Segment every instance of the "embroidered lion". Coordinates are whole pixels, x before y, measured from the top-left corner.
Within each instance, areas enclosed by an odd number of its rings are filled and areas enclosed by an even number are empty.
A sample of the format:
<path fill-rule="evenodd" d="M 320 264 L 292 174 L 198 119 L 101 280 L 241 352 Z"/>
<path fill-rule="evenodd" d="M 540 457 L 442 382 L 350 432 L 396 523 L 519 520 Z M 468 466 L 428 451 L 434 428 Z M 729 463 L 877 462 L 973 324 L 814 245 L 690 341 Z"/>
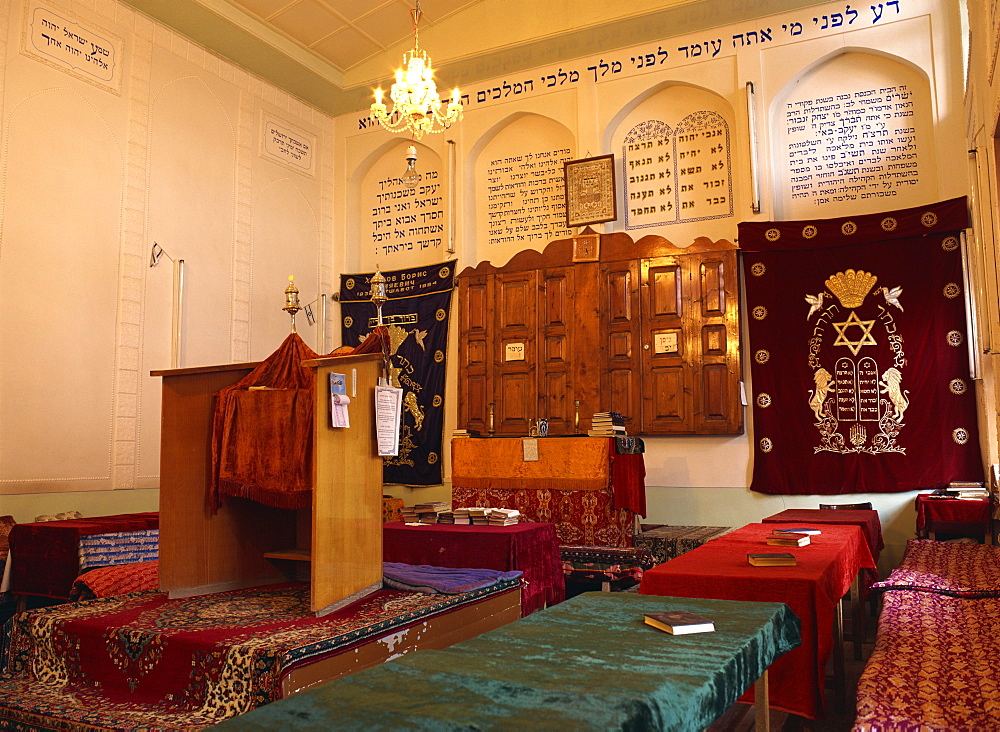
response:
<path fill-rule="evenodd" d="M 414 419 L 415 423 L 415 430 L 420 430 L 424 419 L 424 413 L 419 406 L 415 392 L 407 391 L 403 400 L 403 405 L 406 411 L 410 412 Z"/>
<path fill-rule="evenodd" d="M 902 424 L 903 415 L 908 406 L 908 401 L 901 387 L 902 374 L 897 368 L 891 367 L 883 373 L 880 383 L 880 392 L 887 395 L 893 406 L 894 413 L 893 418 L 898 424 Z"/>
<path fill-rule="evenodd" d="M 810 389 L 811 398 L 810 396 L 809 404 L 818 422 L 823 420 L 822 411 L 823 405 L 828 395 L 830 390 L 835 384 L 833 377 L 826 369 L 821 367 L 814 374 L 814 379 L 816 387 L 815 393 Z"/>

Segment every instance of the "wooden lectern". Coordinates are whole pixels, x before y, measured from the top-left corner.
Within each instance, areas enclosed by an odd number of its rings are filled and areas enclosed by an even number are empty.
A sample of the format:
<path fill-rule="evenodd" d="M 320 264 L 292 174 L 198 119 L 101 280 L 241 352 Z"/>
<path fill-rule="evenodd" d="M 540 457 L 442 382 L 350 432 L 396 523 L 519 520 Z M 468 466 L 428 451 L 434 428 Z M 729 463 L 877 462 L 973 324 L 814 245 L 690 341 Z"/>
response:
<path fill-rule="evenodd" d="M 247 363 L 154 371 L 150 374 L 162 377 L 160 523 L 159 570 L 160 590 L 175 598 L 269 584 L 300 578 L 307 562 L 311 584 L 311 609 L 319 616 L 382 587 L 382 459 L 377 455 L 374 419 L 374 389 L 382 365 L 381 353 L 356 356 L 329 357 L 303 362 L 316 371 L 316 401 L 314 435 L 314 483 L 311 509 L 277 509 L 247 500 L 230 498 L 213 515 L 208 499 L 211 464 L 211 435 L 215 392 L 240 380 L 259 364 Z M 350 404 L 350 429 L 330 427 L 329 373 L 345 373 Z"/>

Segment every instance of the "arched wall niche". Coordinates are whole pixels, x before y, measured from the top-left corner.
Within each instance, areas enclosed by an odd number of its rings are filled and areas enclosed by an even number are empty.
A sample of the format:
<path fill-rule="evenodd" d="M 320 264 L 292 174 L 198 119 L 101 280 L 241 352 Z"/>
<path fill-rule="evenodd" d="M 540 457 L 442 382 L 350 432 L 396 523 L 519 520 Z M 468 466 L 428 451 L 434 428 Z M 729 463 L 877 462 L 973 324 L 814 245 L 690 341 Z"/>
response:
<path fill-rule="evenodd" d="M 0 347 L 7 356 L 0 367 L 0 413 L 10 418 L 0 421 L 0 483 L 34 490 L 54 483 L 77 491 L 111 488 L 118 326 L 125 309 L 134 322 L 138 318 L 136 293 L 119 293 L 125 165 L 122 146 L 102 113 L 86 97 L 70 87 L 42 89 L 9 106 L 4 123 L 2 177 L 2 237 L 0 243 L 0 290 L 5 296 L 0 315 Z M 72 119 L 74 135 L 61 133 L 61 121 Z M 58 415 L 58 419 L 38 420 L 28 416 L 41 414 Z"/>
<path fill-rule="evenodd" d="M 494 124 L 470 149 L 465 172 L 466 190 L 472 194 L 465 197 L 466 245 L 463 252 L 465 265 L 484 260 L 502 264 L 516 253 L 525 249 L 541 250 L 553 239 L 564 238 L 572 233 L 565 225 L 563 162 L 575 158 L 576 142 L 571 131 L 563 123 L 535 113 L 514 113 Z"/>
<path fill-rule="evenodd" d="M 734 163 L 737 140 L 736 118 L 731 103 L 717 92 L 692 84 L 668 81 L 647 90 L 613 118 L 604 135 L 607 150 L 615 155 L 619 215 L 614 229 L 627 232 L 636 239 L 648 234 L 659 234 L 682 246 L 700 236 L 715 238 L 731 237 L 736 207 L 737 187 L 734 180 Z"/>
<path fill-rule="evenodd" d="M 350 182 L 350 205 L 354 247 L 347 252 L 346 272 L 372 272 L 377 265 L 383 271 L 420 266 L 441 261 L 449 256 L 446 250 L 450 236 L 447 211 L 449 188 L 446 163 L 437 151 L 418 141 L 395 137 L 378 147 L 359 164 Z M 402 177 L 407 168 L 407 148 L 412 145 L 416 151 L 417 183 L 412 188 L 403 184 Z"/>
<path fill-rule="evenodd" d="M 934 135 L 935 104 L 927 74 L 913 63 L 894 55 L 869 49 L 843 48 L 822 57 L 791 79 L 773 99 L 769 112 L 771 182 L 776 218 L 786 220 L 838 217 L 913 206 L 939 199 Z"/>
<path fill-rule="evenodd" d="M 186 366 L 233 362 L 234 329 L 240 312 L 235 308 L 235 222 L 237 138 L 232 118 L 216 90 L 195 74 L 167 80 L 151 94 L 148 123 L 146 221 L 148 241 L 159 243 L 174 260 L 185 259 L 179 366 Z M 139 401 L 141 418 L 138 433 L 138 475 L 153 477 L 159 475 L 161 382 L 149 372 L 171 365 L 171 331 L 173 300 L 172 261 L 163 257 L 157 267 L 144 269 L 140 394 Z"/>

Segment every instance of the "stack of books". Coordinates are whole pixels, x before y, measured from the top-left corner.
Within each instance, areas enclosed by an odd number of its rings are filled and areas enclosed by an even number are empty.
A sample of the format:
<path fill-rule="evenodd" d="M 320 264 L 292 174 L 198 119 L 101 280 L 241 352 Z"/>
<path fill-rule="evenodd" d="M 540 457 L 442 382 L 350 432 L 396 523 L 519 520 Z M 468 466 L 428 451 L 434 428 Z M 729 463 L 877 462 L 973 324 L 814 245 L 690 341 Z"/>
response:
<path fill-rule="evenodd" d="M 474 430 L 454 429 L 452 435 L 452 439 L 461 439 L 479 436 L 479 432 Z"/>
<path fill-rule="evenodd" d="M 492 509 L 479 507 L 474 507 L 469 509 L 470 521 L 472 525 L 489 525 L 489 511 Z"/>
<path fill-rule="evenodd" d="M 504 526 L 518 524 L 520 517 L 520 513 L 517 509 L 491 508 L 488 514 L 488 525 L 493 526 Z"/>
<path fill-rule="evenodd" d="M 400 514 L 401 520 L 407 523 L 418 523 L 418 516 L 413 506 L 403 506 L 400 510 Z"/>
<path fill-rule="evenodd" d="M 625 421 L 625 417 L 617 412 L 607 411 L 605 412 L 597 412 L 593 414 L 591 428 L 587 434 L 593 437 L 603 437 L 626 436 Z"/>
<path fill-rule="evenodd" d="M 416 515 L 416 520 L 420 523 L 430 524 L 434 523 L 438 523 L 438 517 L 440 513 L 450 510 L 450 504 L 439 501 L 433 501 L 414 505 L 413 510 Z"/>
<path fill-rule="evenodd" d="M 967 499 L 982 499 L 989 498 L 989 494 L 982 483 L 974 482 L 951 482 L 948 488 L 948 492 L 958 498 Z"/>
<path fill-rule="evenodd" d="M 805 533 L 799 533 L 782 530 L 775 530 L 770 536 L 766 537 L 766 544 L 774 546 L 805 546 L 810 544 L 810 535 Z"/>
<path fill-rule="evenodd" d="M 467 525 L 471 524 L 470 514 L 471 508 L 467 507 L 460 507 L 455 509 L 451 512 L 452 516 L 452 523 L 462 525 Z"/>

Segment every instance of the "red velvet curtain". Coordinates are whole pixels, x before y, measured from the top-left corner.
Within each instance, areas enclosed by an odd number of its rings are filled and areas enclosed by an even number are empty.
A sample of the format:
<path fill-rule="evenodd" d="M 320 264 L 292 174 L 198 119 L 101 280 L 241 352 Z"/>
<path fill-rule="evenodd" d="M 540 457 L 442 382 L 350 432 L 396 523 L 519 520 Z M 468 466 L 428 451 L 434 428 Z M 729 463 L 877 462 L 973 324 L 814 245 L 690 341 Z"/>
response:
<path fill-rule="evenodd" d="M 974 389 L 969 370 L 960 232 L 969 225 L 966 201 L 961 198 L 920 207 L 837 219 L 743 223 L 738 227 L 745 283 L 752 395 L 754 469 L 751 490 L 776 494 L 831 494 L 903 491 L 944 486 L 952 480 L 975 481 L 983 480 Z"/>

